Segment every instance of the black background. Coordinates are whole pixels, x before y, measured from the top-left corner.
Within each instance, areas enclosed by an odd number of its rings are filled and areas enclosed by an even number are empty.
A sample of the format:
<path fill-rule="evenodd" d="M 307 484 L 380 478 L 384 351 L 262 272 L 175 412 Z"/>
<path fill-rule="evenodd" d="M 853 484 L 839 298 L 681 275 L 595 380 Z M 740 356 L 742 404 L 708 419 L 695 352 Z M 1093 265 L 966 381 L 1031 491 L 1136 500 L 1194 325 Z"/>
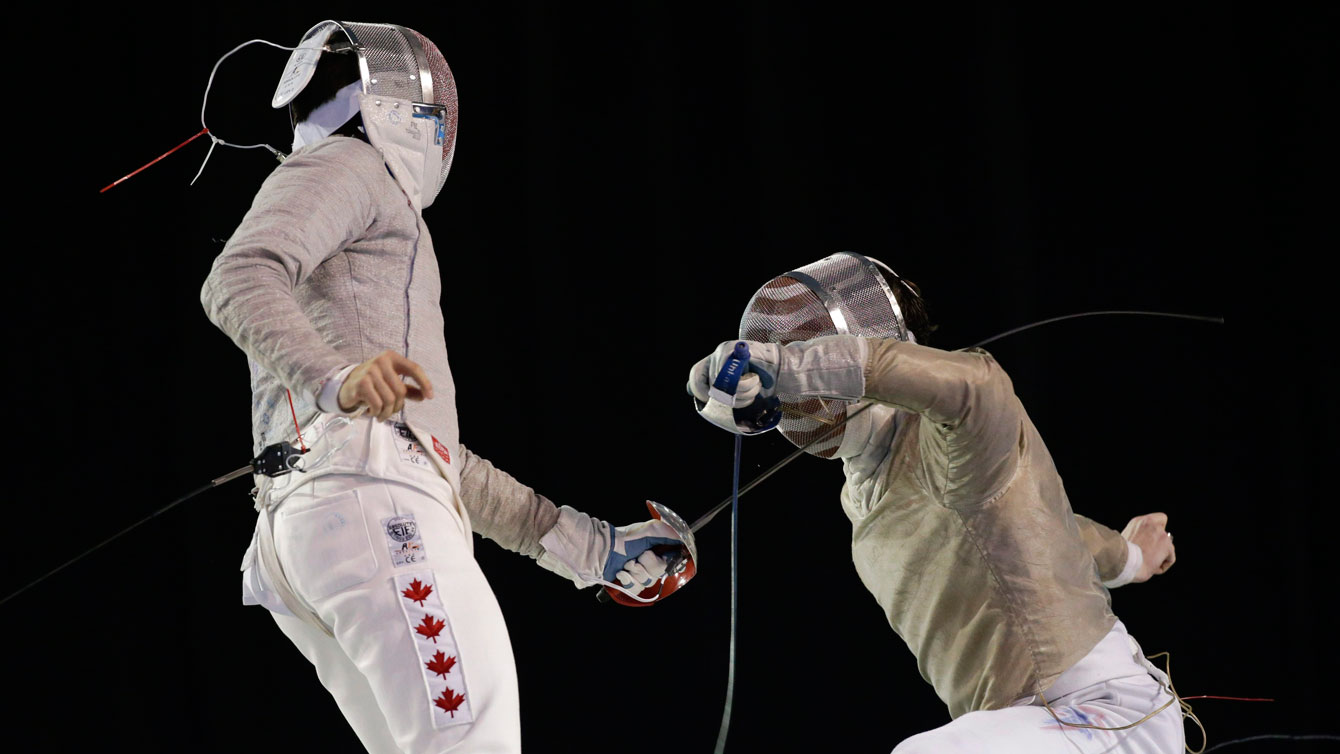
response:
<path fill-rule="evenodd" d="M 97 190 L 194 133 L 208 70 L 225 50 L 254 37 L 291 45 L 320 17 L 403 23 L 430 35 L 450 61 L 460 92 L 460 133 L 452 176 L 426 217 L 439 252 L 463 443 L 553 499 L 620 524 L 641 520 L 646 497 L 695 518 L 729 493 L 732 438 L 694 416 L 682 387 L 688 366 L 734 332 L 744 301 L 767 278 L 842 248 L 873 254 L 922 285 L 941 328 L 932 344 L 954 349 L 1036 319 L 1085 310 L 1138 309 L 1227 316 L 1226 326 L 1147 318 L 1093 318 L 1052 325 L 992 344 L 1059 465 L 1075 509 L 1119 529 L 1131 516 L 1161 509 L 1177 537 L 1178 563 L 1168 575 L 1114 592 L 1114 608 L 1147 651 L 1171 650 L 1180 693 L 1277 697 L 1278 703 L 1197 702 L 1212 742 L 1256 734 L 1338 732 L 1321 695 L 1336 670 L 1332 533 L 1322 522 L 1334 506 L 1331 374 L 1322 355 L 1334 323 L 1330 280 L 1314 264 L 1334 254 L 1313 225 L 1336 201 L 1319 146 L 1335 132 L 1322 116 L 1334 97 L 1327 19 L 1283 11 L 1232 14 L 1221 7 L 1026 9 L 711 4 L 417 5 L 402 10 L 335 3 L 317 11 L 194 5 L 151 14 L 101 10 L 60 19 L 68 35 L 25 38 L 26 88 L 13 85 L 11 148 L 26 168 L 8 183 L 24 247 L 12 250 L 7 310 L 19 352 L 10 360 L 13 495 L 1 586 L 6 594 L 188 490 L 245 463 L 249 448 L 246 360 L 202 315 L 198 286 L 274 162 L 267 152 L 216 149 L 201 180 L 187 188 L 208 147 L 203 138 L 102 196 Z M 261 609 L 240 606 L 237 567 L 255 521 L 243 480 L 194 499 L 2 606 L 7 733 L 57 751 L 353 751 L 358 743 L 310 669 Z M 803 457 L 741 502 L 739 659 L 730 750 L 881 752 L 949 718 L 850 566 L 850 525 L 838 505 L 839 465 Z M 700 534 L 701 576 L 682 593 L 650 610 L 609 607 L 483 539 L 475 550 L 507 617 L 519 673 L 527 751 L 711 750 L 724 703 L 729 613 L 729 526 L 723 517 Z M 253 45 L 222 64 L 206 120 L 223 139 L 288 147 L 287 117 L 267 104 L 287 52 Z M 746 481 L 790 449 L 775 435 L 745 441 Z M 54 103 L 39 70 L 71 89 Z"/>

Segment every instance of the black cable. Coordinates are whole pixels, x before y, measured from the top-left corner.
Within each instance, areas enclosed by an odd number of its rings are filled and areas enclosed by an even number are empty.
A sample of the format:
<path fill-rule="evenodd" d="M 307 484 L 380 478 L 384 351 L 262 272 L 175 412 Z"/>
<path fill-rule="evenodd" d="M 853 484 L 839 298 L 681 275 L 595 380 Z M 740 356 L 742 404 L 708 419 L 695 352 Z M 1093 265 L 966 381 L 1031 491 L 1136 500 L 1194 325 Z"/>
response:
<path fill-rule="evenodd" d="M 740 462 L 742 445 L 742 435 L 736 434 L 734 438 L 734 450 L 731 545 L 731 613 L 727 688 L 722 720 L 715 748 L 713 754 L 723 754 L 728 734 L 733 703 L 733 692 L 735 676 L 738 603 L 738 507 Z"/>
<path fill-rule="evenodd" d="M 1201 754 L 1208 754 L 1222 748 L 1242 743 L 1265 740 L 1287 740 L 1296 741 L 1325 740 L 1340 741 L 1340 735 L 1321 734 L 1307 735 L 1266 734 L 1222 742 L 1204 750 Z"/>
<path fill-rule="evenodd" d="M 97 545 L 85 551 L 1 600 L 0 606 L 7 602 L 108 544 L 176 506 L 206 491 L 252 471 L 252 465 L 247 465 L 214 480 L 176 499 L 137 522 L 106 539 Z"/>
<path fill-rule="evenodd" d="M 1007 336 L 1050 323 L 1091 316 L 1108 315 L 1129 315 L 1156 316 L 1206 322 L 1220 324 L 1224 324 L 1225 320 L 1221 317 L 1214 317 L 1173 313 L 1124 310 L 1105 310 L 1070 314 L 1051 318 L 1015 328 L 986 339 L 975 344 L 968 348 L 976 348 L 1003 338 Z"/>

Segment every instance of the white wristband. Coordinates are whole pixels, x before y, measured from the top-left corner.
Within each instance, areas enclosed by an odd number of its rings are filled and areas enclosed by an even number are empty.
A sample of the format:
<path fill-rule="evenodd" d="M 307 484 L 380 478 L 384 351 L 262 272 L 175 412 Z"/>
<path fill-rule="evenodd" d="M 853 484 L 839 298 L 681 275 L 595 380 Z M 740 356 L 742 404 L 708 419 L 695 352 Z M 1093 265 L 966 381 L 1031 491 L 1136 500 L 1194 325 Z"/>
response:
<path fill-rule="evenodd" d="M 1128 555 L 1125 565 L 1122 570 L 1114 579 L 1103 582 L 1103 586 L 1110 589 L 1122 586 L 1131 582 L 1139 572 L 1143 563 L 1143 557 L 1142 550 L 1128 539 L 1125 543 L 1128 551 Z"/>
<path fill-rule="evenodd" d="M 351 364 L 339 370 L 333 375 L 323 380 L 317 395 L 317 409 L 324 413 L 350 415 L 353 411 L 342 411 L 339 406 L 338 395 L 344 381 L 357 364 Z"/>

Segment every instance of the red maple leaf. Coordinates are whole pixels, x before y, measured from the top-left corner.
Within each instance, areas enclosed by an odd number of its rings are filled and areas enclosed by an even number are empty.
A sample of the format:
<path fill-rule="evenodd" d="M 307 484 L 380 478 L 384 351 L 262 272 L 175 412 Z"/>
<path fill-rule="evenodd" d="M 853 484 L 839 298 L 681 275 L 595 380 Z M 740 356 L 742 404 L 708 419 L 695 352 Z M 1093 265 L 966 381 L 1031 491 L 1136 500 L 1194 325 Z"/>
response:
<path fill-rule="evenodd" d="M 444 621 L 434 619 L 431 615 L 425 615 L 422 620 L 421 624 L 415 627 L 416 632 L 427 638 L 431 638 L 435 644 L 438 637 L 445 625 Z"/>
<path fill-rule="evenodd" d="M 430 662 L 425 663 L 429 670 L 445 678 L 448 672 L 453 668 L 457 661 L 455 656 L 446 656 L 443 652 L 439 650 L 435 654 Z"/>
<path fill-rule="evenodd" d="M 432 594 L 433 588 L 431 584 L 424 585 L 418 579 L 414 579 L 406 590 L 402 591 L 402 595 L 409 600 L 418 602 L 423 607 L 424 601 Z"/>
<path fill-rule="evenodd" d="M 465 695 L 455 693 L 449 688 L 445 688 L 443 694 L 434 700 L 435 705 L 450 713 L 454 719 L 454 712 L 458 709 L 465 699 Z"/>

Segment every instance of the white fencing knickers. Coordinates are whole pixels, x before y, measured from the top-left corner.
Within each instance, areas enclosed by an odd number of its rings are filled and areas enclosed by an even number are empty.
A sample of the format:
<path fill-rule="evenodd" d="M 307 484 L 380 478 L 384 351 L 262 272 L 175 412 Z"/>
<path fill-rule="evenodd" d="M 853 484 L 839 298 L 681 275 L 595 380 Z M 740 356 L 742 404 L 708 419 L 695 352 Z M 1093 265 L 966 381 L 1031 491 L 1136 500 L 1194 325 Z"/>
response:
<path fill-rule="evenodd" d="M 270 607 L 276 623 L 312 664 L 367 750 L 375 754 L 436 754 L 440 752 L 514 753 L 520 751 L 519 702 L 514 658 L 501 610 L 473 555 L 471 533 L 452 486 L 419 456 L 423 448 L 387 424 L 364 418 L 353 423 L 355 441 L 340 455 L 368 453 L 380 476 L 332 472 L 306 481 L 287 494 L 271 511 L 275 554 L 291 589 L 333 634 L 286 613 L 276 600 L 259 599 Z M 272 589 L 262 568 L 247 572 L 260 591 Z M 386 463 L 410 463 L 398 479 L 385 478 Z"/>
<path fill-rule="evenodd" d="M 1109 731 L 1073 727 L 1059 723 L 1037 697 L 1028 697 L 1007 708 L 966 713 L 947 725 L 907 738 L 893 750 L 895 754 L 1071 754 L 1181 754 L 1185 745 L 1181 708 L 1175 701 L 1150 719 L 1127 730 Z M 1044 696 L 1060 721 L 1113 728 L 1136 722 L 1172 700 L 1166 676 L 1147 661 L 1120 621 L 1086 656 L 1060 676 Z"/>

